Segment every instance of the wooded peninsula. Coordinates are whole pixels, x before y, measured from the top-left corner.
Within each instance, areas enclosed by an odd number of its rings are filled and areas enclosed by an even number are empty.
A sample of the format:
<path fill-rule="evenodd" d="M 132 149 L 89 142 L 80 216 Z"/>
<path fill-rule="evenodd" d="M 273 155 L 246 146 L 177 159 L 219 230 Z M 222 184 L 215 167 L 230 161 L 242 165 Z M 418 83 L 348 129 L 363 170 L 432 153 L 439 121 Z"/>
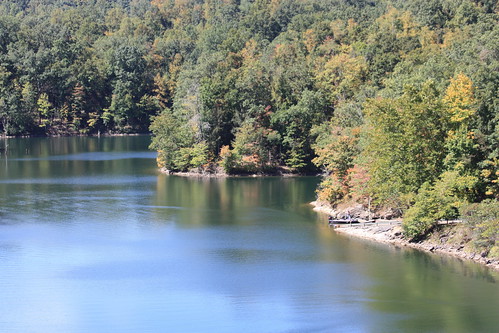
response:
<path fill-rule="evenodd" d="M 7 136 L 36 135 L 65 135 L 153 133 L 151 148 L 158 151 L 158 166 L 173 171 L 224 172 L 228 174 L 269 173 L 284 169 L 294 173 L 322 173 L 323 179 L 317 191 L 318 201 L 334 206 L 350 202 L 379 209 L 388 208 L 404 217 L 404 235 L 413 239 L 425 234 L 440 220 L 463 218 L 473 235 L 474 246 L 487 256 L 499 257 L 499 96 L 499 43 L 498 4 L 493 0 L 128 0 L 3 0 L 0 4 L 0 130 Z"/>

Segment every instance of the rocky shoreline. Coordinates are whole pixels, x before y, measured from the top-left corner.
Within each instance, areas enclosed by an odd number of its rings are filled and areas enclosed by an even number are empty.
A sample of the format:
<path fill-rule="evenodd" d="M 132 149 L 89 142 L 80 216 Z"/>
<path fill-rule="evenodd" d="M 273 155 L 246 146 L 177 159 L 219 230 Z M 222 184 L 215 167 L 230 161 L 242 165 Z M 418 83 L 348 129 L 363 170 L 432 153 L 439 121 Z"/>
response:
<path fill-rule="evenodd" d="M 428 252 L 449 255 L 465 260 L 470 260 L 484 265 L 499 272 L 499 258 L 487 258 L 485 253 L 479 253 L 472 247 L 471 238 L 466 236 L 466 228 L 461 224 L 446 224 L 438 225 L 432 233 L 426 238 L 417 242 L 409 241 L 404 238 L 401 225 L 368 225 L 364 226 L 361 224 L 354 227 L 346 226 L 335 228 L 335 231 L 342 234 L 389 244 L 396 246 L 404 246 Z M 327 206 L 312 202 L 315 211 L 335 216 L 339 212 Z"/>

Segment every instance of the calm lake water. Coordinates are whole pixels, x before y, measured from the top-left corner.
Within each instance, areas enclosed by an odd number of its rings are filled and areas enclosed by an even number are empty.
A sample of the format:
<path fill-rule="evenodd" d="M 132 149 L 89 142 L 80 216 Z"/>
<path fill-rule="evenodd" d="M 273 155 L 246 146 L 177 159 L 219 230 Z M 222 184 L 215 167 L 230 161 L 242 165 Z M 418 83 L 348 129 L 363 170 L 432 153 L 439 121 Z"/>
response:
<path fill-rule="evenodd" d="M 0 170 L 0 332 L 496 332 L 499 327 L 499 275 L 481 266 L 455 259 L 341 236 L 328 228 L 326 218 L 315 214 L 307 203 L 313 200 L 317 177 L 279 178 L 190 179 L 159 174 L 155 165 L 155 154 L 146 150 L 151 138 L 143 136 L 102 138 L 44 138 L 0 140 L 0 147 L 8 144 L 7 153 L 1 151 Z"/>

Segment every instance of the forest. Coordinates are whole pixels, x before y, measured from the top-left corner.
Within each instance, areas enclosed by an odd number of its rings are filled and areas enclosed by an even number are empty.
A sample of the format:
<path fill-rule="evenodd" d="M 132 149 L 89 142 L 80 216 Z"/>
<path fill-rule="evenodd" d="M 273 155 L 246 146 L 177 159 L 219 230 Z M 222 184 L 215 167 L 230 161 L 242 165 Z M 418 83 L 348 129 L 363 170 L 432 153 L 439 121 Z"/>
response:
<path fill-rule="evenodd" d="M 36 135 L 71 135 L 153 133 L 152 149 L 158 150 L 158 166 L 169 170 L 215 172 L 218 168 L 228 173 L 270 173 L 282 168 L 295 173 L 322 173 L 323 179 L 317 193 L 319 200 L 333 205 L 349 201 L 394 209 L 404 215 L 405 234 L 413 238 L 427 231 L 438 220 L 465 216 L 479 233 L 480 244 L 499 250 L 495 245 L 499 232 L 499 47 L 498 3 L 492 0 L 80 0 L 3 0 L 0 4 L 0 129 L 5 136 Z"/>

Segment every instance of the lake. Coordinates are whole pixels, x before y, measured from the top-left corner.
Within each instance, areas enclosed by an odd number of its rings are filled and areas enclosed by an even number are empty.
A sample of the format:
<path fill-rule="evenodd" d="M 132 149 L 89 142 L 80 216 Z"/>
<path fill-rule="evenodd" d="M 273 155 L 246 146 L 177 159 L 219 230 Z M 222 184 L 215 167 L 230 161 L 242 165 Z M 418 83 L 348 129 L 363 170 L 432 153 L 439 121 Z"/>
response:
<path fill-rule="evenodd" d="M 159 174 L 155 164 L 155 153 L 147 150 L 150 136 L 123 137 L 21 138 L 0 140 L 0 331 L 5 332 L 425 332 L 493 332 L 499 328 L 499 275 L 485 267 L 456 259 L 337 235 L 327 224 L 327 218 L 313 212 L 309 203 L 315 197 L 316 177 L 197 179 Z"/>

